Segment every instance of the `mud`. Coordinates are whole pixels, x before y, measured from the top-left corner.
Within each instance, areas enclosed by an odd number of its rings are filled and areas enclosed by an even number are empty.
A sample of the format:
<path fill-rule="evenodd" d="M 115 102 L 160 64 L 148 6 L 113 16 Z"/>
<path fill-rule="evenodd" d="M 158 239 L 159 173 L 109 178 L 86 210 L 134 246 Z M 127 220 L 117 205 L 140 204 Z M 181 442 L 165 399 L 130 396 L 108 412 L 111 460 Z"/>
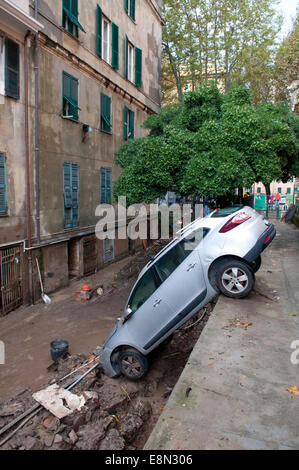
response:
<path fill-rule="evenodd" d="M 135 450 L 143 448 L 165 405 L 191 353 L 193 348 L 213 311 L 214 303 L 210 303 L 184 326 L 175 332 L 170 342 L 159 347 L 150 358 L 150 370 L 144 378 L 137 382 L 132 382 L 122 377 L 111 379 L 104 375 L 101 365 L 71 391 L 79 395 L 85 391 L 88 400 L 82 410 L 59 420 L 43 409 L 0 449 L 3 450 L 79 450 Z M 0 429 L 35 404 L 31 396 L 31 390 L 19 387 L 8 401 L 0 403 Z M 49 380 L 47 385 L 57 381 L 95 356 L 78 355 L 64 357 L 48 368 Z M 65 387 L 86 370 L 84 369 L 60 383 Z M 206 314 L 198 324 L 191 325 L 204 314 Z M 13 429 L 2 435 L 0 440 L 6 437 Z"/>

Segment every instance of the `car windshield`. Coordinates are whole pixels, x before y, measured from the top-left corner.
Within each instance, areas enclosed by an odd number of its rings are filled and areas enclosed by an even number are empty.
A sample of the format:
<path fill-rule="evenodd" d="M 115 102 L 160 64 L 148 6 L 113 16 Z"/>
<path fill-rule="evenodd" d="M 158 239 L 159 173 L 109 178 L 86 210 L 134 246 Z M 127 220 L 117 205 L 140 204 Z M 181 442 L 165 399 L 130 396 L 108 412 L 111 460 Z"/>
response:
<path fill-rule="evenodd" d="M 154 279 L 152 274 L 152 270 L 150 268 L 142 277 L 139 281 L 135 287 L 131 296 L 128 303 L 128 306 L 132 311 L 134 313 L 142 306 L 155 291 L 157 287 Z"/>
<path fill-rule="evenodd" d="M 243 205 L 238 205 L 240 206 L 233 206 L 221 209 L 212 214 L 211 218 L 223 218 L 235 213 L 244 207 Z"/>

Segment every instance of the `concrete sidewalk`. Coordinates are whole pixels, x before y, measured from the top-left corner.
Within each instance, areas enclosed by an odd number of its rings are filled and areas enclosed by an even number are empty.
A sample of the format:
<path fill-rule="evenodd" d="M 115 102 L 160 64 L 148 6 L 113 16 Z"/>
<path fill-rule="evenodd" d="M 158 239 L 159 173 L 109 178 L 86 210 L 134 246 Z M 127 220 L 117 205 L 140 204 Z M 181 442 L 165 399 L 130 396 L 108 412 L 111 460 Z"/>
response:
<path fill-rule="evenodd" d="M 212 316 L 190 357 L 189 361 L 145 447 L 148 450 L 246 449 L 299 449 L 299 396 L 292 396 L 285 388 L 292 386 L 299 386 L 299 365 L 291 364 L 291 343 L 299 338 L 299 229 L 281 222 L 276 222 L 277 236 L 270 247 L 264 252 L 262 267 L 256 276 L 256 284 L 255 289 L 246 300 L 232 300 L 221 296 Z M 246 322 L 253 323 L 249 327 L 241 324 Z M 299 360 L 299 346 L 297 355 Z"/>

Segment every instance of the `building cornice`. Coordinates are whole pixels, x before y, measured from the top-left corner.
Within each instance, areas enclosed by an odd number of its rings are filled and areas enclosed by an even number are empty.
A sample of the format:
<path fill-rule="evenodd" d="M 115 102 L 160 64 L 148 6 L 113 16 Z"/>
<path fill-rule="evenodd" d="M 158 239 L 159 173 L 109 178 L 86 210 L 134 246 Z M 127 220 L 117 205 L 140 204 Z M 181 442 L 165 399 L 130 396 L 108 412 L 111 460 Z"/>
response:
<path fill-rule="evenodd" d="M 33 18 L 28 14 L 16 6 L 8 0 L 0 0 L 0 15 L 4 17 L 4 21 L 7 19 L 11 19 L 16 27 L 22 30 L 29 30 L 32 32 L 36 33 L 44 28 L 44 26 Z"/>

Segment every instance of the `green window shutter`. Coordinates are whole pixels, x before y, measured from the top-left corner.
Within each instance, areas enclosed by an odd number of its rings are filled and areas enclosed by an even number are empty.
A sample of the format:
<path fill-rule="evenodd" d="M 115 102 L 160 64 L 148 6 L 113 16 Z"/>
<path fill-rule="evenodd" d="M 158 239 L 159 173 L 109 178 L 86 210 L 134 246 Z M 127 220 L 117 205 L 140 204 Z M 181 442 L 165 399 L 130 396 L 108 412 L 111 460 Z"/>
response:
<path fill-rule="evenodd" d="M 102 57 L 102 10 L 98 4 L 97 6 L 97 55 L 100 57 Z"/>
<path fill-rule="evenodd" d="M 128 4 L 129 0 L 124 0 L 124 7 L 126 12 L 128 13 L 129 12 L 129 8 Z"/>
<path fill-rule="evenodd" d="M 111 196 L 111 168 L 106 168 L 106 202 L 109 204 L 111 204 L 112 199 Z"/>
<path fill-rule="evenodd" d="M 77 227 L 79 222 L 79 169 L 78 164 L 72 163 L 72 225 L 73 227 Z"/>
<path fill-rule="evenodd" d="M 129 130 L 130 134 L 129 138 L 132 139 L 134 139 L 135 135 L 134 134 L 134 125 L 135 115 L 133 111 L 129 111 Z"/>
<path fill-rule="evenodd" d="M 124 107 L 124 139 L 127 140 L 128 138 L 128 109 L 125 105 Z"/>
<path fill-rule="evenodd" d="M 102 93 L 101 94 L 101 130 L 108 132 L 111 132 L 112 125 L 111 122 L 111 98 Z"/>
<path fill-rule="evenodd" d="M 6 215 L 7 213 L 7 192 L 6 173 L 6 164 L 5 155 L 2 153 L 0 153 L 0 215 Z"/>
<path fill-rule="evenodd" d="M 112 67 L 118 70 L 119 66 L 119 30 L 118 26 L 113 23 L 112 24 Z"/>
<path fill-rule="evenodd" d="M 74 30 L 73 32 L 74 27 L 80 29 L 84 32 L 86 32 L 81 24 L 79 23 L 78 18 L 78 0 L 63 0 L 63 27 L 65 27 L 66 23 L 66 16 L 68 19 L 68 31 L 72 34 L 74 34 Z M 76 35 L 77 37 L 77 31 L 75 31 Z"/>
<path fill-rule="evenodd" d="M 64 225 L 66 229 L 72 228 L 78 226 L 79 220 L 79 169 L 78 164 L 69 162 L 63 162 L 63 181 L 64 203 Z"/>
<path fill-rule="evenodd" d="M 19 49 L 19 45 L 6 37 L 5 44 L 5 95 L 16 99 L 20 99 L 20 72 Z"/>
<path fill-rule="evenodd" d="M 142 87 L 142 50 L 136 47 L 135 50 L 135 85 L 139 87 Z"/>
<path fill-rule="evenodd" d="M 131 0 L 130 3 L 130 16 L 135 22 L 135 0 Z"/>
<path fill-rule="evenodd" d="M 67 162 L 63 162 L 63 182 L 64 204 L 64 225 L 66 229 L 71 228 L 72 228 L 72 198 L 71 175 L 71 163 Z"/>
<path fill-rule="evenodd" d="M 101 204 L 105 204 L 106 202 L 106 173 L 105 168 L 101 168 L 100 183 L 100 192 L 101 190 L 100 200 Z"/>
<path fill-rule="evenodd" d="M 124 74 L 126 79 L 128 79 L 128 38 L 126 34 L 124 44 L 124 57 L 125 61 L 124 68 Z"/>
<path fill-rule="evenodd" d="M 112 199 L 111 184 L 111 168 L 106 167 L 102 167 L 101 169 L 100 178 L 100 189 L 101 193 L 100 198 L 101 204 L 110 204 Z"/>

